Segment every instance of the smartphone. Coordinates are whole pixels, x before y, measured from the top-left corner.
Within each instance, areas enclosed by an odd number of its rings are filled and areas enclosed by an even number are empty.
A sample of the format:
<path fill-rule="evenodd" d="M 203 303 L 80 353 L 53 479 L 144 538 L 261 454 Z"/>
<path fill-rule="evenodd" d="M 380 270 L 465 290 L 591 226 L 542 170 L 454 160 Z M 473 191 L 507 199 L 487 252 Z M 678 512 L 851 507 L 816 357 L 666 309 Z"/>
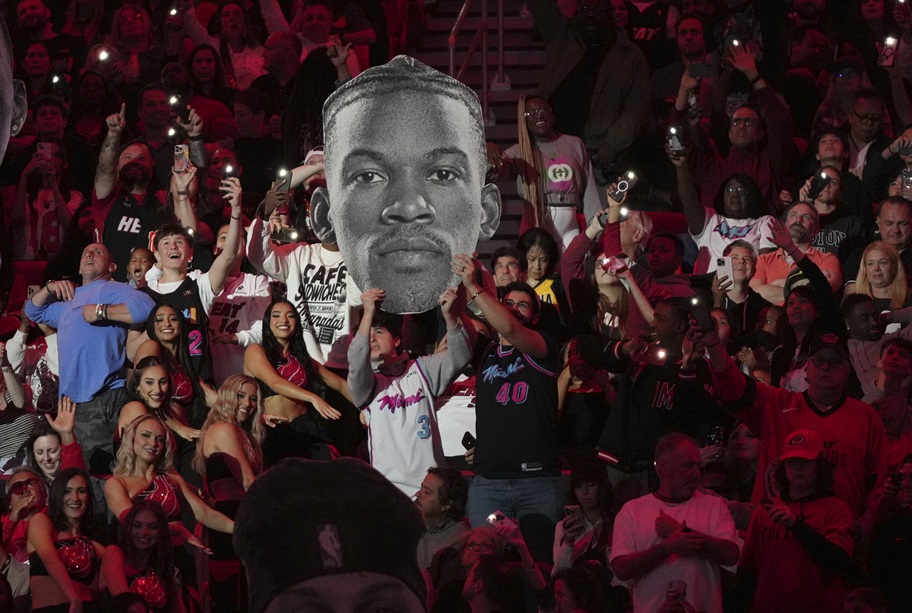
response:
<path fill-rule="evenodd" d="M 627 267 L 624 261 L 614 256 L 608 256 L 602 261 L 601 265 L 604 271 L 613 273 L 615 274 L 627 268 Z"/>
<path fill-rule="evenodd" d="M 181 123 L 189 123 L 189 118 L 190 110 L 187 104 L 182 100 L 180 96 L 174 95 L 170 97 L 169 102 L 172 108 L 177 114 Z"/>
<path fill-rule="evenodd" d="M 616 187 L 611 192 L 611 197 L 618 202 L 625 193 L 636 185 L 638 178 L 635 172 L 631 170 L 629 170 L 620 177 L 616 183 Z"/>
<path fill-rule="evenodd" d="M 466 431 L 463 437 L 461 442 L 463 446 L 467 451 L 474 448 L 476 444 L 476 438 L 468 431 Z"/>
<path fill-rule="evenodd" d="M 273 241 L 285 243 L 293 243 L 304 242 L 307 235 L 307 232 L 301 229 L 293 227 L 283 227 L 272 235 Z"/>
<path fill-rule="evenodd" d="M 831 183 L 832 179 L 825 171 L 821 170 L 812 177 L 811 184 L 808 192 L 808 196 L 811 200 L 815 200 L 830 183 Z"/>
<path fill-rule="evenodd" d="M 60 150 L 60 145 L 56 143 L 46 142 L 39 142 L 36 146 L 36 155 L 50 160 L 55 158 L 58 154 Z"/>
<path fill-rule="evenodd" d="M 901 172 L 903 188 L 907 190 L 912 188 L 912 170 L 908 169 L 903 169 Z"/>
<path fill-rule="evenodd" d="M 691 304 L 690 311 L 697 324 L 701 330 L 711 330 L 716 326 L 711 316 L 709 307 L 708 306 L 703 298 L 699 296 L 693 296 L 691 299 Z"/>
<path fill-rule="evenodd" d="M 282 168 L 277 171 L 275 182 L 275 191 L 280 192 L 288 192 L 290 187 L 291 173 L 286 169 Z"/>
<path fill-rule="evenodd" d="M 31 300 L 35 293 L 40 290 L 41 286 L 37 285 L 29 285 L 27 288 L 27 300 Z"/>
<path fill-rule="evenodd" d="M 728 256 L 716 258 L 716 274 L 718 278 L 727 277 L 730 282 L 734 282 L 733 269 L 733 264 L 732 259 L 729 255 Z"/>
<path fill-rule="evenodd" d="M 894 65 L 896 57 L 896 48 L 899 40 L 888 35 L 885 39 L 878 58 L 878 66 L 889 67 Z"/>
<path fill-rule="evenodd" d="M 176 173 L 183 173 L 188 171 L 190 165 L 189 148 L 187 145 L 182 144 L 174 146 L 174 160 L 173 171 Z"/>
<path fill-rule="evenodd" d="M 580 505 L 564 505 L 564 518 L 574 518 L 580 522 L 583 520 L 582 509 Z"/>
<path fill-rule="evenodd" d="M 683 139 L 683 129 L 679 126 L 670 126 L 667 131 L 666 138 L 666 142 L 670 150 L 676 157 L 684 152 Z"/>
<path fill-rule="evenodd" d="M 717 65 L 712 62 L 707 62 L 705 63 L 693 63 L 688 65 L 688 73 L 693 78 L 712 78 L 717 76 Z"/>
<path fill-rule="evenodd" d="M 228 164 L 223 168 L 222 177 L 221 175 L 222 180 L 238 176 L 237 168 L 230 164 Z"/>
<path fill-rule="evenodd" d="M 499 511 L 495 511 L 487 517 L 487 522 L 493 526 L 501 524 L 505 524 L 515 526 L 517 525 L 515 521 L 507 516 L 503 513 Z"/>

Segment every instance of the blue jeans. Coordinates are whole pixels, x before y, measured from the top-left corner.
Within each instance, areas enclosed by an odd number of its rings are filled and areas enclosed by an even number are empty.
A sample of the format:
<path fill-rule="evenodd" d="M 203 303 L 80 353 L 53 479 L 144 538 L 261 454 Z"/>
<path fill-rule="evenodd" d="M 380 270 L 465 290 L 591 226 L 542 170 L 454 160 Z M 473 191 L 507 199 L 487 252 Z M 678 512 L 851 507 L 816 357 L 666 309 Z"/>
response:
<path fill-rule="evenodd" d="M 531 553 L 537 561 L 550 561 L 552 553 L 554 526 L 561 518 L 567 491 L 567 487 L 560 476 L 513 479 L 488 479 L 475 475 L 469 489 L 467 507 L 467 516 L 473 528 L 486 525 L 488 516 L 495 511 L 500 511 L 518 521 Z"/>

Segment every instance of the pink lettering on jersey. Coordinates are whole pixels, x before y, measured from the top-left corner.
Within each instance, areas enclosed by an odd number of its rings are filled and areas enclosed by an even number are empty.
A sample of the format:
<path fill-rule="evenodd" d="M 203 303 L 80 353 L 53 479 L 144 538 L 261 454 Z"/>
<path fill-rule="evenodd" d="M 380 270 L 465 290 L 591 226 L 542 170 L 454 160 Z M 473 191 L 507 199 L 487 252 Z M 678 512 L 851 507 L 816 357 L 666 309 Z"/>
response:
<path fill-rule="evenodd" d="M 422 390 L 418 390 L 415 394 L 403 397 L 401 394 L 392 394 L 379 397 L 379 405 L 378 410 L 388 409 L 394 415 L 396 408 L 406 408 L 427 399 Z"/>

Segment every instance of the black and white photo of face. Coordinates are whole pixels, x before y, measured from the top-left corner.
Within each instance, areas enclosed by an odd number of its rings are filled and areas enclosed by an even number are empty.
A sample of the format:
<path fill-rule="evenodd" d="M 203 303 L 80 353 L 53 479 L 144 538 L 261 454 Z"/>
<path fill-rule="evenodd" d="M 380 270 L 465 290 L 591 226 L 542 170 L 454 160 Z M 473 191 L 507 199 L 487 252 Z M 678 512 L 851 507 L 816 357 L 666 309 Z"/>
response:
<path fill-rule="evenodd" d="M 416 90 L 406 83 L 399 89 L 385 89 L 375 95 L 354 97 L 339 108 L 326 135 L 325 157 L 327 188 L 316 190 L 312 204 L 315 231 L 324 239 L 332 233 L 355 283 L 361 289 L 381 287 L 386 293 L 383 309 L 395 313 L 422 312 L 433 308 L 444 289 L 458 283 L 449 267 L 454 253 L 473 253 L 479 240 L 491 238 L 500 220 L 500 195 L 495 185 L 484 185 L 485 153 L 477 122 L 463 99 L 426 89 Z"/>

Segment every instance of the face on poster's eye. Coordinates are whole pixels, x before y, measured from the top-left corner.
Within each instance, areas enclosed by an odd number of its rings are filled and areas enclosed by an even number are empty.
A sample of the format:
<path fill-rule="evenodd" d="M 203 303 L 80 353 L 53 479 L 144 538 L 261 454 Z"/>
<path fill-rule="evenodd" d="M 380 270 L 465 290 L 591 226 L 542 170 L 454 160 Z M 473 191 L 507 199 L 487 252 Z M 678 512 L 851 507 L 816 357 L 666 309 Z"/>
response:
<path fill-rule="evenodd" d="M 399 313 L 424 311 L 435 306 L 440 293 L 454 281 L 450 268 L 453 254 L 471 254 L 482 234 L 482 221 L 495 207 L 499 217 L 499 195 L 493 186 L 483 188 L 485 154 L 476 122 L 463 102 L 443 95 L 405 90 L 354 99 L 336 113 L 332 133 L 327 135 L 326 159 L 330 222 L 348 269 L 358 287 L 380 287 L 387 291 L 383 309 Z"/>

